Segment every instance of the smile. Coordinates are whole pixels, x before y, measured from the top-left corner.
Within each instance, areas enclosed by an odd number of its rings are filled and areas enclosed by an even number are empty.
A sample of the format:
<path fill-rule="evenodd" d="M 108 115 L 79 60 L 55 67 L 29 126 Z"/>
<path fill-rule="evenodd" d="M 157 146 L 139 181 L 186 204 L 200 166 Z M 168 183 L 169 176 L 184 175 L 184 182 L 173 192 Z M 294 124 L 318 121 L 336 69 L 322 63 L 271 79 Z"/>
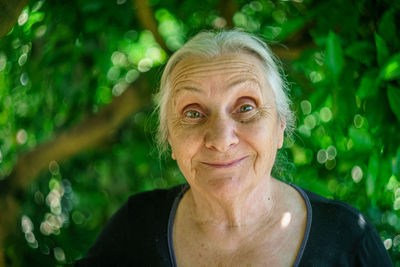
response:
<path fill-rule="evenodd" d="M 225 168 L 232 167 L 237 165 L 246 158 L 248 157 L 247 156 L 240 158 L 236 160 L 228 162 L 200 162 L 208 166 L 216 168 Z"/>

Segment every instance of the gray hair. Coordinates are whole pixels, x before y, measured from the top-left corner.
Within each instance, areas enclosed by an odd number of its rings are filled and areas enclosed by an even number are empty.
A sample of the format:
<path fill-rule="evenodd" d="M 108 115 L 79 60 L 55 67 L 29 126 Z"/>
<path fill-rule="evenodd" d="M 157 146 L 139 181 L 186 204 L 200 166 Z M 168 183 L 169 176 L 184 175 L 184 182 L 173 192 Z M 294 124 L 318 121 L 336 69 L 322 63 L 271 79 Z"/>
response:
<path fill-rule="evenodd" d="M 166 65 L 161 78 L 160 90 L 155 97 L 156 105 L 156 110 L 159 116 L 159 122 L 157 136 L 157 143 L 160 154 L 164 154 L 168 148 L 167 106 L 170 96 L 171 89 L 170 86 L 170 75 L 177 64 L 185 58 L 193 56 L 199 56 L 207 58 L 212 58 L 225 53 L 230 53 L 245 52 L 250 53 L 260 59 L 264 67 L 266 80 L 273 90 L 278 116 L 286 122 L 286 135 L 291 135 L 294 128 L 294 116 L 290 106 L 291 102 L 288 96 L 288 88 L 284 79 L 281 75 L 279 62 L 272 53 L 266 43 L 259 38 L 251 34 L 235 30 L 228 30 L 216 32 L 202 32 L 196 35 L 171 56 Z"/>

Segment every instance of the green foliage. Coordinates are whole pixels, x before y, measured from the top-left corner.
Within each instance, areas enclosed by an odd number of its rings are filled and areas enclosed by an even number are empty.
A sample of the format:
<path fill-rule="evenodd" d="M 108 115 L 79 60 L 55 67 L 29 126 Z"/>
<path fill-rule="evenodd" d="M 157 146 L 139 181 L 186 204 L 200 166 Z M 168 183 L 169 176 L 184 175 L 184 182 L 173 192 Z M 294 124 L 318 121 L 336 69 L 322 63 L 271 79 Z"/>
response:
<path fill-rule="evenodd" d="M 331 72 L 334 79 L 336 82 L 341 72 L 342 71 L 344 62 L 342 48 L 338 37 L 335 33 L 331 32 L 330 32 L 327 38 L 326 51 L 326 56 L 325 54 L 326 59 L 325 64 L 329 71 Z"/>
<path fill-rule="evenodd" d="M 389 85 L 387 91 L 388 98 L 390 106 L 392 110 L 397 117 L 397 118 L 400 122 L 400 88 Z"/>
<path fill-rule="evenodd" d="M 400 7 L 390 1 L 347 1 L 343 0 L 323 1 L 242 1 L 235 1 L 237 9 L 233 16 L 234 25 L 264 37 L 272 44 L 281 42 L 288 45 L 288 52 L 301 49 L 300 57 L 283 59 L 283 64 L 292 93 L 293 106 L 298 118 L 294 141 L 286 141 L 286 153 L 297 169 L 288 174 L 292 182 L 330 198 L 341 199 L 359 208 L 376 226 L 396 266 L 400 260 L 400 109 Z M 96 114 L 145 72 L 155 73 L 148 86 L 148 94 L 154 93 L 157 88 L 162 65 L 166 62 L 168 55 L 156 41 L 152 33 L 143 28 L 130 1 L 31 1 L 10 33 L 0 40 L 0 180 L 10 174 L 19 153 L 32 149 L 59 133 L 65 131 L 91 114 Z M 19 220 L 19 235 L 7 243 L 6 254 L 17 265 L 43 266 L 70 263 L 84 255 L 109 217 L 134 193 L 155 188 L 165 188 L 185 181 L 173 161 L 159 162 L 157 152 L 153 152 L 154 117 L 151 118 L 152 102 L 147 107 L 132 115 L 110 139 L 96 148 L 85 151 L 64 162 L 51 162 L 48 169 L 30 186 L 25 198 Z M 171 0 L 163 1 L 153 0 L 148 2 L 153 10 L 158 29 L 169 50 L 174 51 L 199 30 L 219 28 L 225 24 L 218 1 Z"/>

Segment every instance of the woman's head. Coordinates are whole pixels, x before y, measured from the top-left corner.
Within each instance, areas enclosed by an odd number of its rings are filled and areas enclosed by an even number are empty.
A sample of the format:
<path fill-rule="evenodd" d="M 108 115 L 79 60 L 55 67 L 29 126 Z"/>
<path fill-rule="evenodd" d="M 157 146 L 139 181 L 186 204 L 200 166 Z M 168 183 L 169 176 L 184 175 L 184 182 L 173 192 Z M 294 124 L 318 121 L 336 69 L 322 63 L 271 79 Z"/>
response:
<path fill-rule="evenodd" d="M 291 133 L 294 123 L 294 117 L 290 107 L 290 101 L 287 95 L 287 87 L 279 72 L 276 60 L 267 46 L 263 41 L 256 37 L 247 33 L 231 30 L 232 31 L 210 32 L 202 32 L 196 35 L 177 51 L 173 55 L 169 60 L 165 68 L 161 79 L 160 90 L 156 98 L 157 106 L 159 114 L 159 126 L 157 136 L 157 141 L 160 153 L 164 153 L 167 149 L 168 145 L 168 134 L 167 106 L 171 96 L 171 75 L 177 64 L 185 58 L 194 57 L 205 58 L 211 60 L 223 54 L 231 53 L 242 54 L 250 54 L 254 56 L 259 60 L 263 67 L 263 74 L 273 92 L 278 116 L 286 125 L 286 133 Z"/>
<path fill-rule="evenodd" d="M 193 190 L 211 195 L 220 199 L 231 200 L 246 192 L 252 192 L 254 188 L 266 188 L 275 160 L 277 150 L 282 147 L 285 125 L 285 120 L 280 118 L 277 112 L 274 93 L 265 77 L 263 63 L 255 56 L 247 52 L 240 53 L 226 52 L 211 58 L 200 56 L 193 56 L 187 57 L 178 62 L 170 75 L 169 82 L 171 88 L 169 100 L 166 105 L 168 137 L 172 158 L 176 160 L 181 171 Z"/>

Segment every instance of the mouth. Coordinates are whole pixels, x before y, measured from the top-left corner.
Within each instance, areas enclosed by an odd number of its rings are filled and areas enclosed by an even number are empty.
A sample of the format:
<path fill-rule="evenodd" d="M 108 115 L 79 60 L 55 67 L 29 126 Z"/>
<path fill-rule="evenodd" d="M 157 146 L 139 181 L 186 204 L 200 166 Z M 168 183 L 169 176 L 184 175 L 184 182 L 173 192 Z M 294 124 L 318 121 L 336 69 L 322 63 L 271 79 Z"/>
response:
<path fill-rule="evenodd" d="M 201 162 L 201 163 L 211 167 L 218 168 L 227 168 L 232 167 L 237 165 L 244 160 L 244 159 L 248 157 L 246 156 L 232 161 L 226 162 Z"/>

